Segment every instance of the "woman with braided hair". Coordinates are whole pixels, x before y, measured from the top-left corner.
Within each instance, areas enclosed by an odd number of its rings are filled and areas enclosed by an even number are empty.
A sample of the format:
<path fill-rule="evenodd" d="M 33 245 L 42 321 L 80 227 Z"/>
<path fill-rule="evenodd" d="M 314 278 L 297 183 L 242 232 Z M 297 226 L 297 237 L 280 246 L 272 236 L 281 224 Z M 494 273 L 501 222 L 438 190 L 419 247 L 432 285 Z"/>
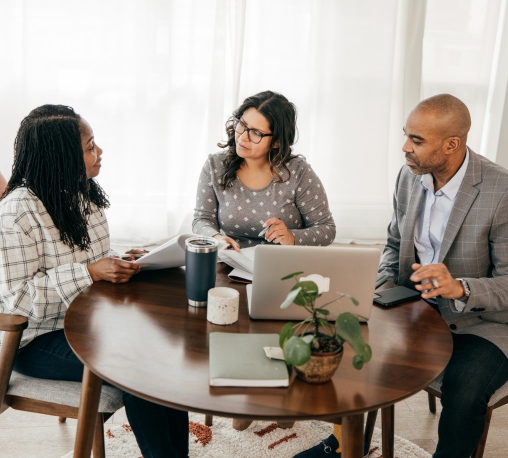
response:
<path fill-rule="evenodd" d="M 6 188 L 7 184 L 7 182 L 6 180 L 0 171 L 0 197 L 4 192 Z"/>
<path fill-rule="evenodd" d="M 57 380 L 82 381 L 83 366 L 71 349 L 64 335 L 63 324 L 66 311 L 69 305 L 80 292 L 96 281 L 126 282 L 139 271 L 139 265 L 110 255 L 109 231 L 104 211 L 109 205 L 108 197 L 95 179 L 100 171 L 103 150 L 96 144 L 91 126 L 70 107 L 59 105 L 44 105 L 34 110 L 22 121 L 16 137 L 13 171 L 5 192 L 0 199 L 0 312 L 27 316 L 29 324 L 23 335 L 13 370 L 29 376 Z M 188 413 L 154 404 L 124 392 L 123 398 L 128 418 L 143 456 L 148 457 L 188 457 Z"/>

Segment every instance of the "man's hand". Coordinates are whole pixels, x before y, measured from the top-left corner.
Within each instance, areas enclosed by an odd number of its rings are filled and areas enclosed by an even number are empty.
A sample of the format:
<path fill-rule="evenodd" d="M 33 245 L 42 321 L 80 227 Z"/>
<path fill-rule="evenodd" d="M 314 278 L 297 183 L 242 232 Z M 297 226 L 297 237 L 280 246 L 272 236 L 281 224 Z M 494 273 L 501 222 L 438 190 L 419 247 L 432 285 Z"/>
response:
<path fill-rule="evenodd" d="M 451 299 L 461 298 L 465 294 L 461 282 L 453 278 L 447 268 L 443 263 L 423 265 L 416 263 L 411 267 L 415 272 L 411 275 L 410 280 L 419 284 L 415 285 L 415 288 L 420 291 L 428 291 L 422 294 L 422 298 L 426 299 L 440 296 L 444 298 Z"/>
<path fill-rule="evenodd" d="M 88 271 L 94 282 L 102 280 L 108 281 L 114 283 L 124 283 L 130 280 L 133 275 L 139 273 L 141 266 L 128 261 L 124 261 L 117 257 L 113 258 L 106 257 L 101 259 L 98 261 L 87 265 Z"/>

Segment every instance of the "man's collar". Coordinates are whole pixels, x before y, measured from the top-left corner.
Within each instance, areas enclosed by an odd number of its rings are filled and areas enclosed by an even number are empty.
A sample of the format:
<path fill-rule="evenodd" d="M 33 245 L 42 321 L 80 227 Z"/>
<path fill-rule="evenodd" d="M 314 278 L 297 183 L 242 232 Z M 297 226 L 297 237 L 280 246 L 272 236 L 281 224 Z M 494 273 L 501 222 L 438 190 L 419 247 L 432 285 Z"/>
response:
<path fill-rule="evenodd" d="M 466 147 L 466 155 L 464 161 L 459 169 L 448 183 L 439 190 L 453 202 L 457 194 L 466 172 L 469 161 L 469 149 L 470 148 Z M 434 192 L 434 184 L 432 172 L 427 174 L 421 175 L 420 182 L 424 189 Z"/>

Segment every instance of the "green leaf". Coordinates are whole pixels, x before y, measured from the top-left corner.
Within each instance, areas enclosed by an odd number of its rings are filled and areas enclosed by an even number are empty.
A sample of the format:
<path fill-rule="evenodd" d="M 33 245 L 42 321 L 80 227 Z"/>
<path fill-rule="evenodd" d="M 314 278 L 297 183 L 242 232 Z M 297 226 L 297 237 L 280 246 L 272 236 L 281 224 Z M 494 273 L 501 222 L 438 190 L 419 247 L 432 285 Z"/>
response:
<path fill-rule="evenodd" d="M 291 365 L 299 366 L 304 364 L 310 359 L 311 353 L 310 346 L 301 338 L 296 336 L 292 336 L 286 343 L 284 349 L 284 354 L 286 362 Z"/>
<path fill-rule="evenodd" d="M 284 309 L 290 306 L 295 300 L 295 299 L 300 292 L 301 290 L 301 288 L 296 288 L 298 289 L 293 290 L 289 293 L 284 301 L 280 306 L 280 308 Z"/>
<path fill-rule="evenodd" d="M 281 280 L 285 280 L 288 279 L 293 278 L 298 275 L 303 274 L 303 272 L 295 272 L 293 273 L 288 275 L 282 278 L 281 279 Z"/>
<path fill-rule="evenodd" d="M 284 348 L 286 341 L 290 339 L 294 334 L 294 330 L 295 328 L 292 322 L 287 322 L 289 323 L 284 324 L 281 329 L 279 333 L 279 347 Z"/>
<path fill-rule="evenodd" d="M 297 305 L 302 306 L 307 306 L 312 304 L 319 295 L 319 291 L 317 286 L 315 282 L 311 281 L 302 281 L 293 286 L 292 291 L 298 288 L 302 288 L 301 289 L 298 294 L 295 298 L 293 302 Z"/>
<path fill-rule="evenodd" d="M 316 312 L 321 314 L 327 316 L 330 314 L 329 310 L 321 308 L 316 308 L 315 310 Z"/>
<path fill-rule="evenodd" d="M 325 318 L 321 318 L 320 316 L 317 320 L 319 326 L 327 327 L 329 324 L 328 320 Z"/>
<path fill-rule="evenodd" d="M 357 317 L 353 314 L 349 312 L 344 312 L 339 315 L 336 320 L 336 330 L 338 334 L 350 343 L 360 338 L 363 340 L 361 332 L 361 326 L 359 322 Z"/>
<path fill-rule="evenodd" d="M 372 356 L 372 352 L 371 347 L 367 344 L 365 344 L 362 353 L 360 354 L 355 355 L 352 362 L 355 369 L 360 370 L 363 366 L 365 363 L 369 362 Z"/>
<path fill-rule="evenodd" d="M 363 366 L 364 363 L 362 359 L 357 355 L 355 355 L 352 363 L 354 368 L 358 370 L 360 370 Z"/>
<path fill-rule="evenodd" d="M 342 297 L 346 297 L 351 300 L 352 303 L 356 306 L 360 305 L 359 304 L 358 300 L 352 296 L 348 294 L 344 293 L 336 293 L 338 294 Z"/>
<path fill-rule="evenodd" d="M 363 361 L 366 363 L 370 361 L 372 357 L 372 349 L 369 344 L 365 343 L 364 349 L 362 357 Z"/>
<path fill-rule="evenodd" d="M 308 334 L 300 338 L 308 344 L 310 344 L 314 339 L 314 335 L 312 334 Z"/>
<path fill-rule="evenodd" d="M 371 359 L 372 351 L 369 345 L 365 343 L 361 330 L 361 326 L 356 316 L 349 312 L 344 312 L 338 316 L 335 324 L 336 326 L 336 334 L 349 343 L 359 358 L 361 358 L 362 362 L 367 362 Z"/>

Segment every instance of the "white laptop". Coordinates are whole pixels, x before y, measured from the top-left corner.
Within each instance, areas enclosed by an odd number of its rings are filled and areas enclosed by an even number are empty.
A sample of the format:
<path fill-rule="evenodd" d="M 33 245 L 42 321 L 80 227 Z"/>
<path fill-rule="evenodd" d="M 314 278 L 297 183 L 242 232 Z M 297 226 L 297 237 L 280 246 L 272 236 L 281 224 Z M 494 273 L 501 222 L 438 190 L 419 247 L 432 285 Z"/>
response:
<path fill-rule="evenodd" d="M 279 308 L 295 282 L 295 278 L 282 281 L 281 278 L 294 272 L 303 271 L 302 277 L 306 277 L 312 274 L 317 274 L 330 279 L 329 291 L 324 293 L 317 300 L 317 305 L 322 305 L 337 297 L 337 292 L 347 293 L 358 300 L 360 306 L 356 306 L 346 297 L 326 307 L 330 312 L 329 319 L 334 321 L 339 313 L 347 311 L 363 316 L 362 322 L 370 318 L 372 308 L 375 284 L 381 253 L 377 248 L 295 246 L 259 245 L 255 248 L 253 280 L 252 284 L 247 286 L 247 297 L 250 317 L 254 319 L 287 320 L 302 320 L 308 317 L 308 312 L 302 307 L 292 304 L 286 309 Z"/>

